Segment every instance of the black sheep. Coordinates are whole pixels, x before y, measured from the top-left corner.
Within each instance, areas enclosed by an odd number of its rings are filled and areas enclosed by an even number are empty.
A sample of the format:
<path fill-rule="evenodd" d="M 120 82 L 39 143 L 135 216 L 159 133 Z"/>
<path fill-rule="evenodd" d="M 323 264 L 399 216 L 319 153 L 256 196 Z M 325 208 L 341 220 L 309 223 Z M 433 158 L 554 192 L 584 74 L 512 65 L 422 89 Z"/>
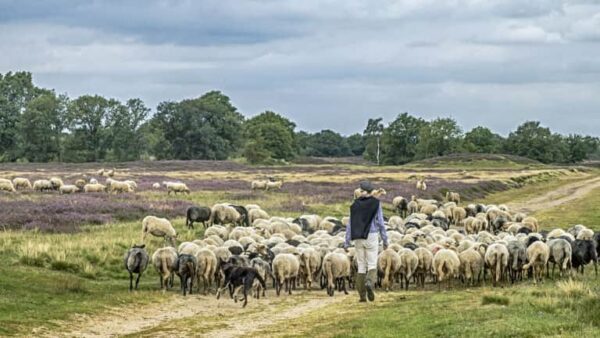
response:
<path fill-rule="evenodd" d="M 594 263 L 594 269 L 597 276 L 597 268 L 598 256 L 597 252 L 596 243 L 592 240 L 581 240 L 577 239 L 571 243 L 572 247 L 572 267 L 579 271 L 580 266 L 581 268 L 580 272 L 583 274 L 584 272 L 584 266 L 592 262 Z"/>
<path fill-rule="evenodd" d="M 193 223 L 196 222 L 201 222 L 206 229 L 206 221 L 210 220 L 211 210 L 209 207 L 200 207 L 192 206 L 187 209 L 186 215 L 186 226 L 192 229 L 194 228 Z"/>
<path fill-rule="evenodd" d="M 145 249 L 145 245 L 143 244 L 141 245 L 133 245 L 132 248 L 127 251 L 124 257 L 124 263 L 130 277 L 130 291 L 134 290 L 133 289 L 133 273 L 137 274 L 135 285 L 135 289 L 137 290 L 140 278 L 143 273 L 146 269 L 149 261 L 149 257 Z"/>
<path fill-rule="evenodd" d="M 188 289 L 188 280 L 189 282 L 189 293 L 192 294 L 193 280 L 194 280 L 197 266 L 197 260 L 194 256 L 187 254 L 180 254 L 175 264 L 174 269 L 176 273 L 180 278 L 181 288 L 183 296 L 185 296 Z"/>
<path fill-rule="evenodd" d="M 252 287 L 255 279 L 257 279 L 263 288 L 266 289 L 266 285 L 265 282 L 256 269 L 251 267 L 244 267 L 226 263 L 222 266 L 222 270 L 225 277 L 224 280 L 224 286 L 217 291 L 217 299 L 219 299 L 221 293 L 226 287 L 234 290 L 233 294 L 234 301 L 237 302 L 237 292 L 241 287 L 243 290 L 244 300 L 243 307 L 247 306 L 247 296 L 248 292 Z"/>
<path fill-rule="evenodd" d="M 237 205 L 229 205 L 232 207 L 241 215 L 241 217 L 239 221 L 239 226 L 244 226 L 248 227 L 250 226 L 248 213 L 247 209 L 243 206 Z"/>

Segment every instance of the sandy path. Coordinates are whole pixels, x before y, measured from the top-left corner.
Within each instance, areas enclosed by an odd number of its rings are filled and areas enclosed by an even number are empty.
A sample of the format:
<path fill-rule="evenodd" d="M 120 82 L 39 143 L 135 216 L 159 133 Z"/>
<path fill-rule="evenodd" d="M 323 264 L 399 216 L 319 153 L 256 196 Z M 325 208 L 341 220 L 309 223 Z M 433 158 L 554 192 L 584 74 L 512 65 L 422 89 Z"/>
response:
<path fill-rule="evenodd" d="M 600 187 L 600 177 L 594 177 L 594 178 L 569 184 L 562 186 L 555 190 L 549 192 L 525 202 L 517 203 L 508 203 L 508 205 L 513 211 L 523 212 L 527 214 L 555 207 L 559 205 L 567 203 L 583 197 L 595 189 Z"/>
<path fill-rule="evenodd" d="M 99 315 L 78 317 L 64 322 L 65 331 L 38 332 L 38 336 L 57 337 L 115 337 L 138 333 L 143 335 L 145 330 L 160 329 L 146 334 L 154 337 L 180 335 L 186 336 L 190 335 L 197 336 L 201 335 L 215 337 L 233 337 L 258 331 L 281 321 L 285 321 L 300 317 L 304 314 L 351 297 L 338 294 L 334 297 L 327 297 L 324 293 L 316 291 L 309 292 L 298 292 L 291 296 L 284 295 L 277 297 L 273 294 L 268 293 L 268 297 L 257 300 L 250 298 L 247 306 L 244 310 L 239 303 L 235 303 L 228 297 L 217 300 L 213 295 L 207 296 L 201 296 L 195 295 L 186 297 L 173 293 L 168 301 L 157 305 L 147 305 L 139 307 L 124 307 L 116 308 Z M 177 326 L 176 322 L 187 319 L 195 322 Z"/>

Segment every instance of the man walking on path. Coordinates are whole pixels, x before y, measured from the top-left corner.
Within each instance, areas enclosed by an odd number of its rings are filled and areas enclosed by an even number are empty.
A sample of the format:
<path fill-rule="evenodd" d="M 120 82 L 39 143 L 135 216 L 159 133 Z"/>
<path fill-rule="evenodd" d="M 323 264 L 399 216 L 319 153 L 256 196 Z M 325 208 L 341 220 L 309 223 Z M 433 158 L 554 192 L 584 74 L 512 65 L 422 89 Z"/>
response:
<path fill-rule="evenodd" d="M 360 183 L 360 187 L 366 194 L 356 199 L 350 207 L 350 221 L 346 228 L 346 235 L 344 247 L 347 249 L 350 245 L 350 241 L 354 241 L 358 266 L 358 272 L 356 280 L 356 287 L 360 298 L 360 302 L 374 301 L 375 296 L 373 290 L 375 286 L 377 277 L 377 264 L 379 241 L 379 235 L 381 235 L 384 251 L 388 245 L 387 233 L 385 229 L 381 205 L 379 200 L 371 195 L 374 189 L 370 182 L 365 181 Z"/>

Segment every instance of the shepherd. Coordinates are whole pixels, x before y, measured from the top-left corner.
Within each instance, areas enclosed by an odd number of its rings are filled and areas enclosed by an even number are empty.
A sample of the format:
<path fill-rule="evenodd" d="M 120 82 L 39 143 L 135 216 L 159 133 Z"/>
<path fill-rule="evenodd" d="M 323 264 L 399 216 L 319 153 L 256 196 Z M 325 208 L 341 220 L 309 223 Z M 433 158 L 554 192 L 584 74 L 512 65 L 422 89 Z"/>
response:
<path fill-rule="evenodd" d="M 356 288 L 360 297 L 359 302 L 374 301 L 375 297 L 374 292 L 377 276 L 377 263 L 379 243 L 379 236 L 381 236 L 384 251 L 388 246 L 388 240 L 385 228 L 382 209 L 379 200 L 372 195 L 374 188 L 369 181 L 364 181 L 360 183 L 360 189 L 366 193 L 354 201 L 350 208 L 350 220 L 346 227 L 346 234 L 344 248 L 346 249 L 350 246 L 350 242 L 354 241 L 358 266 L 356 281 Z"/>

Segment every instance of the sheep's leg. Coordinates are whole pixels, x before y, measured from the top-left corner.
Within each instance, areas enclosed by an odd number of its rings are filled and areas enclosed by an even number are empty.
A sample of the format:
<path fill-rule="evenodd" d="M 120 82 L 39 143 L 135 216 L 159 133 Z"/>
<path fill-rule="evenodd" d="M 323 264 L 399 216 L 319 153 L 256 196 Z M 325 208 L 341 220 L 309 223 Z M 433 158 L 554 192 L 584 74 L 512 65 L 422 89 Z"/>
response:
<path fill-rule="evenodd" d="M 130 271 L 129 273 L 130 279 L 130 283 L 129 290 L 132 291 L 133 289 L 133 275 Z"/>
<path fill-rule="evenodd" d="M 139 273 L 136 280 L 135 287 L 136 291 L 138 289 L 139 281 L 140 281 L 141 273 Z"/>
<path fill-rule="evenodd" d="M 346 283 L 344 279 L 342 277 L 342 284 L 343 290 L 346 295 L 348 295 L 348 292 L 346 287 Z"/>

